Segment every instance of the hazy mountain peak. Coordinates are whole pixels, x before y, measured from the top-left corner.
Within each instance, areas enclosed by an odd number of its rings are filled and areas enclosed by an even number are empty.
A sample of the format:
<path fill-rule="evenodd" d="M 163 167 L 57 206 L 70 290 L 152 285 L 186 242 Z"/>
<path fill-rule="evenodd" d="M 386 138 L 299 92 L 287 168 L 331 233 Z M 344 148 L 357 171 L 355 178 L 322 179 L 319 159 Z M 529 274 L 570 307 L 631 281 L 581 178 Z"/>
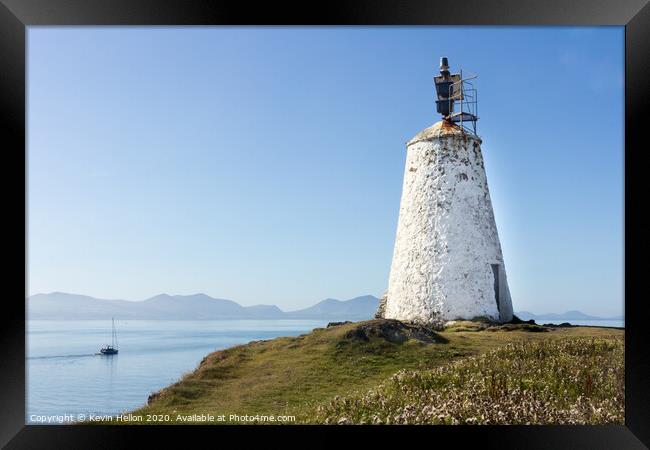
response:
<path fill-rule="evenodd" d="M 162 293 L 149 298 L 144 301 L 151 301 L 165 299 L 170 299 L 174 298 L 170 295 L 166 293 Z"/>
<path fill-rule="evenodd" d="M 182 299 L 213 299 L 213 298 L 203 293 L 195 293 L 197 294 L 178 295 L 174 295 L 173 298 Z"/>
<path fill-rule="evenodd" d="M 184 295 L 159 294 L 143 301 L 103 300 L 81 295 L 60 293 L 40 294 L 30 297 L 28 314 L 30 319 L 104 319 L 112 317 L 119 319 L 169 319 L 186 320 L 209 319 L 289 319 L 344 320 L 362 320 L 371 318 L 374 314 L 379 300 L 371 296 L 363 296 L 344 301 L 330 298 L 324 300 L 311 307 L 297 311 L 285 312 L 274 305 L 259 304 L 245 307 L 231 300 L 213 298 L 203 293 Z"/>
<path fill-rule="evenodd" d="M 317 303 L 318 304 L 339 303 L 343 302 L 341 300 L 332 298 L 327 298 L 323 300 Z"/>

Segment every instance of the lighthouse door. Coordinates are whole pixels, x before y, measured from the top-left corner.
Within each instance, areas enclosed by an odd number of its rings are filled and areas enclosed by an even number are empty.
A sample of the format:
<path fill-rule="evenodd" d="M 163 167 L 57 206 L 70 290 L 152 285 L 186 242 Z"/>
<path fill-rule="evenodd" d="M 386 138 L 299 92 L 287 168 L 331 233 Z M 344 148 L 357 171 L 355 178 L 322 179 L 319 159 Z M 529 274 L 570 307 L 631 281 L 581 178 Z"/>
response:
<path fill-rule="evenodd" d="M 494 289 L 495 299 L 499 313 L 500 313 L 500 303 L 499 298 L 500 300 L 499 281 L 499 269 L 500 265 L 498 264 L 491 264 L 492 267 L 494 279 Z"/>

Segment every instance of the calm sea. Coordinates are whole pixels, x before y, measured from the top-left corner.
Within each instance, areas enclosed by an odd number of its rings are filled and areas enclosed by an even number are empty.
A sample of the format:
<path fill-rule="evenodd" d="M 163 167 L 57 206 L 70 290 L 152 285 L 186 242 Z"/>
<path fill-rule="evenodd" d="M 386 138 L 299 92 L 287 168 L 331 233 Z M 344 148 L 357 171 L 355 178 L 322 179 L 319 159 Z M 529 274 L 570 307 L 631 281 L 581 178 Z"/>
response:
<path fill-rule="evenodd" d="M 271 339 L 280 336 L 295 336 L 326 325 L 328 321 L 297 320 L 166 321 L 115 320 L 120 354 L 112 356 L 97 355 L 98 350 L 111 339 L 111 321 L 41 321 L 33 320 L 27 322 L 27 386 L 26 419 L 28 423 L 37 423 L 37 416 L 60 416 L 66 414 L 77 418 L 79 414 L 115 414 L 132 410 L 146 404 L 149 394 L 176 381 L 185 373 L 192 371 L 205 355 L 213 351 L 256 340 Z M 55 421 L 67 421 L 67 418 L 51 417 Z"/>

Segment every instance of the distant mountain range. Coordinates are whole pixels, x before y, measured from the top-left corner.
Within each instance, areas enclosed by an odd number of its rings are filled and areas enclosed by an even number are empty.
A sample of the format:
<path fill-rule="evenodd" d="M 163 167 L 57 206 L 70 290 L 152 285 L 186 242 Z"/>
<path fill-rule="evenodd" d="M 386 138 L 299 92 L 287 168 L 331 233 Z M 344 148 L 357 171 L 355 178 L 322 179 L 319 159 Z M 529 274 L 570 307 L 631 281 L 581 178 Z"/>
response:
<path fill-rule="evenodd" d="M 225 320 L 244 319 L 311 319 L 336 321 L 349 320 L 365 320 L 373 317 L 378 307 L 378 299 L 370 295 L 362 296 L 344 301 L 333 299 L 326 299 L 308 308 L 286 312 L 273 305 L 242 306 L 232 300 L 213 298 L 205 294 L 183 295 L 175 295 L 161 294 L 143 301 L 112 300 L 100 299 L 88 296 L 58 292 L 46 294 L 37 294 L 28 298 L 28 319 L 70 320 L 81 319 L 104 319 L 111 317 L 122 319 L 166 320 L 196 320 L 221 319 Z"/>
<path fill-rule="evenodd" d="M 523 320 L 528 320 L 532 319 L 536 321 L 543 320 L 561 321 L 566 320 L 621 320 L 623 316 L 609 317 L 600 317 L 588 315 L 580 311 L 573 310 L 560 314 L 556 313 L 536 314 L 526 311 L 515 312 L 516 316 Z"/>
<path fill-rule="evenodd" d="M 105 319 L 111 317 L 122 319 L 163 320 L 176 320 L 293 319 L 309 319 L 335 321 L 349 320 L 354 321 L 372 319 L 377 309 L 379 300 L 370 294 L 343 301 L 329 298 L 321 301 L 311 307 L 294 311 L 283 311 L 275 305 L 265 305 L 243 306 L 231 300 L 214 298 L 205 294 L 183 295 L 175 295 L 161 294 L 142 301 L 112 300 L 100 299 L 88 296 L 58 292 L 46 294 L 36 294 L 27 299 L 29 319 L 48 320 Z M 620 319 L 620 317 L 606 318 L 591 316 L 578 311 L 568 311 L 562 314 L 535 314 L 524 311 L 514 313 L 522 320 L 537 320 L 557 321 L 580 320 Z"/>

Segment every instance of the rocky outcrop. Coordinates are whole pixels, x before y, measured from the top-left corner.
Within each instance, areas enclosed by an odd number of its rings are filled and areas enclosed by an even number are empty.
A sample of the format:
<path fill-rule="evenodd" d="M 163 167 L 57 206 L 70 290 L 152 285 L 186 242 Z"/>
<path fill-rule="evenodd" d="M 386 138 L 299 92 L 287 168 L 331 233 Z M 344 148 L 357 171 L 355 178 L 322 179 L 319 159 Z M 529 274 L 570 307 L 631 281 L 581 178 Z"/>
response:
<path fill-rule="evenodd" d="M 339 322 L 330 322 L 327 324 L 327 328 L 343 325 L 350 323 L 353 323 L 350 321 L 343 321 Z"/>
<path fill-rule="evenodd" d="M 403 322 L 398 320 L 390 319 L 377 319 L 362 323 L 347 332 L 344 337 L 346 339 L 369 341 L 373 338 L 381 338 L 393 343 L 403 343 L 410 339 L 416 340 L 423 343 L 445 343 L 447 340 L 435 332 L 431 326 Z"/>
<path fill-rule="evenodd" d="M 382 319 L 384 318 L 385 310 L 387 299 L 387 292 L 385 292 L 380 299 L 377 311 L 375 314 L 374 318 L 377 319 Z"/>

